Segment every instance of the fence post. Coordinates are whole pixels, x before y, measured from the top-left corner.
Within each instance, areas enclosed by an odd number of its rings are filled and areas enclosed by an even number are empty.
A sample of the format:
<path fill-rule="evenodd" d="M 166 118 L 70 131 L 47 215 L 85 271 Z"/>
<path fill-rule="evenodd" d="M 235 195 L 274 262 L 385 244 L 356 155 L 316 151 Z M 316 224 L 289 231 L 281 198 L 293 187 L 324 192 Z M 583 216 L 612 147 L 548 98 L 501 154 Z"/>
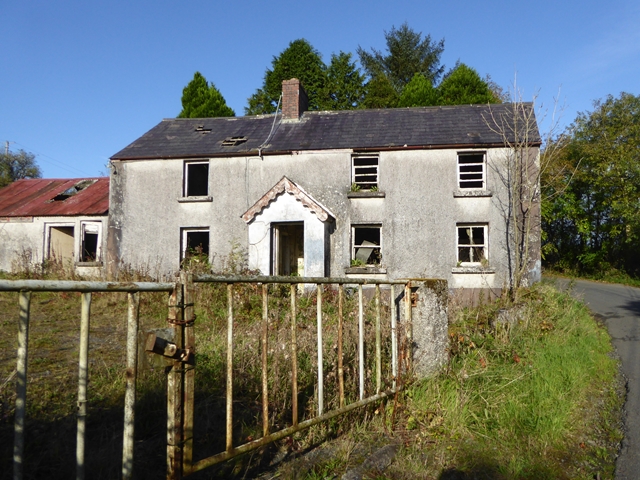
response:
<path fill-rule="evenodd" d="M 182 366 L 180 360 L 174 360 L 168 372 L 167 387 L 167 480 L 182 480 L 183 446 L 183 433 L 182 405 L 183 397 Z M 178 282 L 170 296 L 169 301 L 168 322 L 173 330 L 175 343 L 180 349 L 183 345 L 183 334 L 181 326 L 183 322 L 183 288 L 182 283 Z"/>
<path fill-rule="evenodd" d="M 406 353 L 405 351 L 406 359 L 407 373 L 411 374 L 413 361 L 412 317 L 411 294 L 411 282 L 407 282 L 404 289 L 405 313 L 405 319 Z"/>

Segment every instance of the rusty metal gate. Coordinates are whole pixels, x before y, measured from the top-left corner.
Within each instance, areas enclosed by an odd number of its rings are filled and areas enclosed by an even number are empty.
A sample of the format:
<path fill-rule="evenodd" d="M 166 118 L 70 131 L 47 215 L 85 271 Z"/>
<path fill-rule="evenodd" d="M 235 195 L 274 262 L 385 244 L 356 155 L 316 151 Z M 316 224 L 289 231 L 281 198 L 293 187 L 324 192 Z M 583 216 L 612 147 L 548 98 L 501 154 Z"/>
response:
<path fill-rule="evenodd" d="M 87 399 L 89 326 L 91 292 L 128 292 L 126 387 L 124 411 L 122 477 L 128 479 L 133 477 L 133 450 L 137 365 L 138 309 L 140 292 L 170 292 L 168 319 L 172 334 L 168 340 L 155 333 L 149 333 L 145 347 L 147 351 L 166 357 L 170 367 L 167 374 L 167 479 L 180 479 L 219 463 L 256 449 L 322 422 L 394 394 L 401 386 L 398 379 L 411 368 L 410 352 L 401 358 L 399 345 L 412 345 L 410 282 L 381 281 L 366 279 L 196 275 L 182 272 L 178 283 L 134 282 L 130 283 L 104 282 L 26 280 L 18 281 L 0 280 L 0 291 L 18 291 L 20 308 L 13 462 L 15 479 L 22 479 L 23 466 L 25 411 L 27 396 L 27 369 L 30 297 L 32 291 L 70 291 L 82 293 L 79 358 L 76 463 L 76 479 L 85 479 L 84 445 Z M 194 293 L 195 284 L 224 284 L 227 298 L 226 356 L 225 394 L 226 398 L 226 415 L 225 450 L 194 462 L 194 434 L 195 375 L 197 366 Z M 234 290 L 238 284 L 251 284 L 261 292 L 262 304 L 261 345 L 260 360 L 262 367 L 262 437 L 243 443 L 234 443 L 233 431 L 234 375 Z M 288 290 L 290 329 L 289 347 L 291 358 L 291 417 L 286 427 L 273 431 L 269 421 L 268 354 L 268 322 L 269 288 L 278 285 Z M 296 322 L 299 317 L 297 303 L 301 292 L 314 296 L 316 311 L 317 368 L 315 390 L 315 414 L 301 421 L 298 400 L 298 350 L 296 338 Z M 337 398 L 333 402 L 335 407 L 325 412 L 325 373 L 323 369 L 323 299 L 330 290 L 337 295 Z M 345 397 L 344 365 L 342 357 L 345 289 L 357 297 L 357 355 L 358 387 L 357 398 L 350 401 Z M 372 296 L 375 312 L 372 324 L 375 351 L 371 371 L 375 371 L 375 381 L 368 391 L 365 387 L 365 339 L 364 296 Z M 388 321 L 390 336 L 390 369 L 385 379 L 382 373 L 382 327 Z M 383 295 L 387 300 L 388 318 L 382 318 L 381 307 Z M 400 335 L 400 318 L 403 327 Z"/>

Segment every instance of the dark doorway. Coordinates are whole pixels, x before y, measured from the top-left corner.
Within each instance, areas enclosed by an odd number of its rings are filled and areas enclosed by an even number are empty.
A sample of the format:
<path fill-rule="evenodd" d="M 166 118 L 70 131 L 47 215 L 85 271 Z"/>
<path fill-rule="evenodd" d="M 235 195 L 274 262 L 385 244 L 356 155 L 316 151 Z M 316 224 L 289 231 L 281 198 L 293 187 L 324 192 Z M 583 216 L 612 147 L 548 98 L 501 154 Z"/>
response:
<path fill-rule="evenodd" d="M 304 276 L 304 223 L 280 223 L 278 224 L 272 224 L 272 263 L 272 274 L 284 276 Z"/>

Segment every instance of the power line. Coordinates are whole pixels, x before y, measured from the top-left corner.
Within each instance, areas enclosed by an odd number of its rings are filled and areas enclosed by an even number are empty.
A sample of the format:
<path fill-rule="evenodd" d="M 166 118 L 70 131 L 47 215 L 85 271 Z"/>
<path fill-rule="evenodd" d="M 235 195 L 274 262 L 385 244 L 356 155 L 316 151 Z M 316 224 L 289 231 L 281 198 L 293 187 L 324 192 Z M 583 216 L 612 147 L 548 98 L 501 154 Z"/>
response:
<path fill-rule="evenodd" d="M 81 176 L 90 176 L 86 172 L 71 166 L 54 158 L 50 156 L 36 151 L 18 142 L 14 141 L 6 141 L 5 146 L 5 150 L 8 155 L 9 142 L 20 146 L 24 149 L 29 151 L 35 154 L 39 157 L 43 157 L 49 159 L 47 163 L 52 164 L 59 168 L 67 171 L 74 174 L 81 174 Z"/>

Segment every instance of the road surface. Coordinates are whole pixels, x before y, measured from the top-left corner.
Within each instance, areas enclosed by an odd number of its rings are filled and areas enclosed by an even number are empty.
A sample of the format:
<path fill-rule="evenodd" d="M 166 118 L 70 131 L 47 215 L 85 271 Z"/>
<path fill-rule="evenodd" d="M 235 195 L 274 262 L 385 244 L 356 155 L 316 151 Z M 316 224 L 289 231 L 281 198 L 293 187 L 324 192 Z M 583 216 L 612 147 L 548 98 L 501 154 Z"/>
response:
<path fill-rule="evenodd" d="M 617 461 L 615 480 L 633 480 L 640 479 L 640 289 L 633 287 L 577 280 L 572 290 L 573 295 L 583 300 L 593 312 L 602 316 L 622 363 L 622 369 L 627 381 L 627 399 L 624 413 L 625 433 L 620 455 Z M 559 285 L 566 287 L 570 283 L 566 280 L 557 280 Z"/>

